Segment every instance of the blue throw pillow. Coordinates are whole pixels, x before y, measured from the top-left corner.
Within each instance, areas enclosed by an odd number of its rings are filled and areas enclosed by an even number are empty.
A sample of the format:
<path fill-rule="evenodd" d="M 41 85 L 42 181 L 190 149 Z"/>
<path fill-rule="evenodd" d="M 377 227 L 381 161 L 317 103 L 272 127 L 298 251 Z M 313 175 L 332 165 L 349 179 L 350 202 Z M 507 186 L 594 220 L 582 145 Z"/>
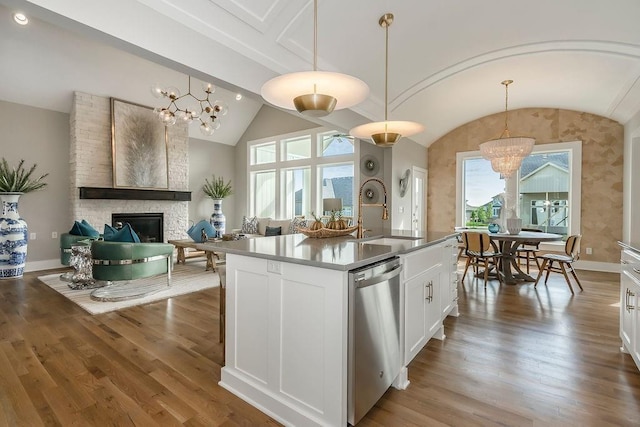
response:
<path fill-rule="evenodd" d="M 265 237 L 268 236 L 274 236 L 281 235 L 281 228 L 283 227 L 271 227 L 267 226 L 266 228 Z"/>
<path fill-rule="evenodd" d="M 196 224 L 190 227 L 187 232 L 191 239 L 195 242 L 203 242 L 202 235 L 203 230 L 206 234 L 207 238 L 212 238 L 216 236 L 216 232 L 212 225 L 206 220 L 201 220 Z"/>
<path fill-rule="evenodd" d="M 114 228 L 106 224 L 103 235 L 104 241 L 125 242 L 140 243 L 140 239 L 133 229 L 129 223 L 125 223 L 120 230 Z"/>
<path fill-rule="evenodd" d="M 94 238 L 98 238 L 100 234 L 97 230 L 92 227 L 88 222 L 83 219 L 81 222 L 77 221 L 74 221 L 74 224 L 69 232 L 69 234 L 81 236 L 85 236 Z"/>

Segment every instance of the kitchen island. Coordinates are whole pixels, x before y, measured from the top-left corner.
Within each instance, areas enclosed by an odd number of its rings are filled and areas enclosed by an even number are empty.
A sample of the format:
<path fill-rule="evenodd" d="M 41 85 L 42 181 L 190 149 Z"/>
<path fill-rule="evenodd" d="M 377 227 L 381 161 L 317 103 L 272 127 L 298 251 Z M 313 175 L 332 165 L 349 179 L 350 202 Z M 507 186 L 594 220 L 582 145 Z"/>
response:
<path fill-rule="evenodd" d="M 225 252 L 227 261 L 226 322 L 226 365 L 222 368 L 220 385 L 284 424 L 347 426 L 349 319 L 349 271 L 398 256 L 403 264 L 400 301 L 401 347 L 405 366 L 393 385 L 397 388 L 406 388 L 408 381 L 406 365 L 432 336 L 443 338 L 442 313 L 457 315 L 454 260 L 457 253 L 454 233 L 427 233 L 422 236 L 403 232 L 403 239 L 380 239 L 375 237 L 357 240 L 350 236 L 325 239 L 314 239 L 298 234 L 199 244 L 198 249 Z M 405 296 L 405 282 L 411 289 Z"/>

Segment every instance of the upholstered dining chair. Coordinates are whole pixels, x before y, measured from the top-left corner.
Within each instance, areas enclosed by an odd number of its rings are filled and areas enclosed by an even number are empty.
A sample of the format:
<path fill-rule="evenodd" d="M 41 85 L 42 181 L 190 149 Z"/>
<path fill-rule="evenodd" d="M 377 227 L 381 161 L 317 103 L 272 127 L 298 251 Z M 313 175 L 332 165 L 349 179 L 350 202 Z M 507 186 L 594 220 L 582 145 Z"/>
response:
<path fill-rule="evenodd" d="M 551 272 L 555 272 L 562 273 L 572 294 L 574 293 L 567 271 L 571 273 L 582 292 L 583 288 L 573 267 L 571 264 L 579 259 L 580 249 L 581 235 L 572 235 L 567 238 L 565 245 L 565 254 L 556 254 L 552 253 L 539 256 L 536 258 L 543 260 L 540 270 L 535 282 L 534 287 L 535 288 L 544 272 L 546 271 L 545 286 Z M 557 262 L 558 266 L 554 266 L 554 262 Z"/>
<path fill-rule="evenodd" d="M 528 275 L 530 272 L 530 266 L 531 260 L 535 262 L 538 269 L 541 267 L 539 262 L 537 256 L 539 252 L 539 248 L 540 242 L 524 242 L 516 249 L 516 258 L 519 264 L 523 260 L 526 264 L 526 270 Z M 522 228 L 521 231 L 534 232 L 542 232 L 543 230 L 532 228 Z"/>
<path fill-rule="evenodd" d="M 498 281 L 502 282 L 498 269 L 500 260 L 502 255 L 491 241 L 488 234 L 480 232 L 463 232 L 462 236 L 465 244 L 465 254 L 467 258 L 463 275 L 462 280 L 463 283 L 470 265 L 474 267 L 474 273 L 477 275 L 479 271 L 478 267 L 484 267 L 484 288 L 486 286 L 490 269 L 495 268 L 497 273 Z"/>
<path fill-rule="evenodd" d="M 93 241 L 91 245 L 91 253 L 93 265 L 93 279 L 110 282 L 125 282 L 111 284 L 93 291 L 90 298 L 103 301 L 117 301 L 141 297 L 163 289 L 163 287 L 156 285 L 144 287 L 136 285 L 134 280 L 166 274 L 167 287 L 171 285 L 171 271 L 174 245 L 166 243 L 144 243 L 101 241 Z"/>

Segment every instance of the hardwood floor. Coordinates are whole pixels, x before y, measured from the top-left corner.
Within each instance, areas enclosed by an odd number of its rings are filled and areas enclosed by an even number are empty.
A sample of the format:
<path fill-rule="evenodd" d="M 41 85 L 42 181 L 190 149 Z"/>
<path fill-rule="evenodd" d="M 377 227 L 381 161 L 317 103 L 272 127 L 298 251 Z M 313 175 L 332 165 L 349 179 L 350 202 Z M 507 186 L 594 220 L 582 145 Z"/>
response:
<path fill-rule="evenodd" d="M 405 391 L 390 389 L 358 426 L 503 425 L 513 426 L 556 425 L 638 425 L 640 421 L 640 374 L 629 356 L 619 352 L 618 323 L 619 275 L 579 271 L 585 291 L 572 297 L 561 275 L 551 275 L 548 287 L 527 285 L 509 286 L 490 280 L 485 291 L 482 281 L 469 276 L 459 289 L 461 317 L 446 319 L 446 340 L 431 340 L 409 367 L 410 387 Z M 38 281 L 36 273 L 29 273 L 22 279 L 0 281 L 0 425 L 36 426 L 41 425 L 121 426 L 180 425 L 278 425 L 273 420 L 218 386 L 222 346 L 218 342 L 218 291 L 214 289 L 102 315 L 91 316 Z"/>

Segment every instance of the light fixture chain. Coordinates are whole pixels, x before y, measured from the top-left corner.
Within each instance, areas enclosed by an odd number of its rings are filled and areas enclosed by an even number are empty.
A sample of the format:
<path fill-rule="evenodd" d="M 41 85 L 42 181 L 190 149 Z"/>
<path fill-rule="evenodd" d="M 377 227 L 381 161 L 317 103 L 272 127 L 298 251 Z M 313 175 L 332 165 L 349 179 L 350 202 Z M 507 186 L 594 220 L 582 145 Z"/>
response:
<path fill-rule="evenodd" d="M 313 57 L 313 71 L 317 71 L 317 0 L 314 0 L 314 36 Z M 314 92 L 315 94 L 315 89 Z"/>
<path fill-rule="evenodd" d="M 389 40 L 389 29 L 390 23 L 385 24 L 385 82 L 384 105 L 385 110 L 384 113 L 384 120 L 387 121 L 388 115 L 388 62 Z"/>
<path fill-rule="evenodd" d="M 505 86 L 505 131 L 508 135 L 508 87 L 509 83 L 506 83 Z"/>

